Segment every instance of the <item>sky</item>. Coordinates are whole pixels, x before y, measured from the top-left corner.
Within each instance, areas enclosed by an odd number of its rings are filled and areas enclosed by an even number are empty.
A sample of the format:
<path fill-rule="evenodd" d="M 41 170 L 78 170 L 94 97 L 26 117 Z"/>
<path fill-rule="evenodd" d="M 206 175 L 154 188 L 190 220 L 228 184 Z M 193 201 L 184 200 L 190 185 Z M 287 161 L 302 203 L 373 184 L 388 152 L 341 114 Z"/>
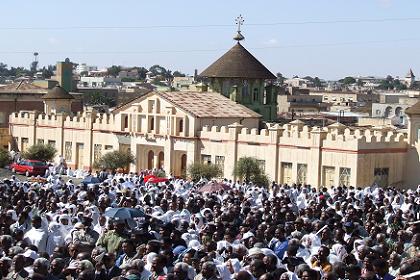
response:
<path fill-rule="evenodd" d="M 0 61 L 10 66 L 30 66 L 35 51 L 39 53 L 38 61 L 41 66 L 63 61 L 67 56 L 73 62 L 104 67 L 114 65 L 149 67 L 157 63 L 173 71 L 177 70 L 192 75 L 197 68 L 200 73 L 235 44 L 232 38 L 236 33 L 235 18 L 240 14 L 245 18 L 242 33 L 246 39 L 241 43 L 270 70 L 288 77 L 296 75 L 302 77 L 309 75 L 331 80 L 348 76 L 365 75 L 384 76 L 390 74 L 394 76 L 404 76 L 410 67 L 420 78 L 420 1 L 416 0 L 255 0 L 170 1 L 158 0 L 149 1 L 137 0 L 114 1 L 108 0 L 74 0 L 68 1 L 46 0 L 0 0 L 1 17 L 0 34 Z"/>

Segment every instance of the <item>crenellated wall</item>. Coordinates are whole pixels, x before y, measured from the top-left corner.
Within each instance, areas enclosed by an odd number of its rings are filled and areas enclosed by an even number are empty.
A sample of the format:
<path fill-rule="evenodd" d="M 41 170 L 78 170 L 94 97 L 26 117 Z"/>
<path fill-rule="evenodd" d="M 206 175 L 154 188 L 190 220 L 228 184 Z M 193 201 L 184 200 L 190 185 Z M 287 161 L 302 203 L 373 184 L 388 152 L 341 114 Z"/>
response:
<path fill-rule="evenodd" d="M 122 129 L 122 114 L 108 114 L 80 113 L 74 116 L 60 114 L 54 115 L 46 115 L 35 112 L 19 112 L 9 116 L 11 134 L 17 139 L 19 149 L 24 149 L 24 143 L 31 145 L 41 141 L 45 143 L 54 143 L 60 155 L 70 155 L 69 166 L 77 168 L 90 168 L 95 158 L 111 150 L 129 148 L 136 157 L 136 163 L 131 166 L 132 171 L 147 167 L 151 162 L 147 158 L 150 151 L 153 151 L 153 165 L 158 165 L 159 153 L 164 152 L 163 161 L 166 169 L 175 170 L 175 174 L 180 174 L 182 156 L 187 155 L 187 164 L 204 159 L 223 165 L 224 176 L 232 179 L 235 165 L 240 158 L 246 156 L 255 157 L 270 179 L 282 183 L 292 183 L 297 182 L 310 184 L 314 186 L 327 186 L 345 184 L 361 186 L 370 185 L 382 179 L 378 174 L 386 173 L 386 183 L 394 185 L 400 185 L 405 182 L 408 158 L 412 162 L 413 157 L 407 154 L 418 151 L 409 145 L 407 135 L 388 128 L 350 128 L 338 123 L 325 127 L 310 127 L 298 120 L 284 125 L 268 124 L 268 128 L 261 130 L 237 123 L 225 126 L 203 126 L 197 133 L 197 137 L 186 137 L 174 136 L 171 131 L 165 135 L 149 133 L 144 134 Z M 416 182 L 415 178 L 409 182 Z"/>
<path fill-rule="evenodd" d="M 395 184 L 403 182 L 405 161 L 407 150 L 407 138 L 405 134 L 385 129 L 352 129 L 340 124 L 334 124 L 328 127 L 308 127 L 301 122 L 296 121 L 282 126 L 274 125 L 267 129 L 258 130 L 245 128 L 238 124 L 226 127 L 206 126 L 200 131 L 199 136 L 201 143 L 201 155 L 210 156 L 212 162 L 216 162 L 216 156 L 225 156 L 224 173 L 228 178 L 232 174 L 235 162 L 241 157 L 250 156 L 257 158 L 271 180 L 278 181 L 284 183 L 297 181 L 302 168 L 306 167 L 306 183 L 317 186 L 324 185 L 338 185 L 344 181 L 354 185 L 371 185 L 374 181 L 375 168 L 389 168 L 388 182 Z M 344 173 L 348 174 L 348 179 L 343 179 Z"/>

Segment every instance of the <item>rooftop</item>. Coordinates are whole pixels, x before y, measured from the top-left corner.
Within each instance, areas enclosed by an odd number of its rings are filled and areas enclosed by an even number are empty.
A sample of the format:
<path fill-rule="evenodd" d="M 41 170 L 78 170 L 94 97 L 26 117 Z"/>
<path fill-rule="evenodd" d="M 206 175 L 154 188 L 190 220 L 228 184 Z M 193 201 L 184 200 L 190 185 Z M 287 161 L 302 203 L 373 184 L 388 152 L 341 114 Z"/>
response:
<path fill-rule="evenodd" d="M 57 85 L 53 89 L 49 90 L 48 91 L 48 92 L 41 98 L 45 100 L 52 99 L 74 99 L 74 97 L 61 87 Z"/>
<path fill-rule="evenodd" d="M 267 79 L 276 79 L 276 76 L 272 73 L 260 62 L 238 42 L 238 43 L 201 73 L 200 76 L 212 78 L 216 77 L 227 78 L 244 78 Z"/>
<path fill-rule="evenodd" d="M 19 92 L 38 93 L 45 93 L 48 91 L 45 88 L 38 86 L 35 85 L 30 82 L 22 80 L 22 81 L 6 85 L 7 86 L 0 87 L 0 92 L 5 92 L 10 93 Z"/>
<path fill-rule="evenodd" d="M 154 91 L 133 100 L 117 108 L 113 112 L 115 113 L 125 109 L 126 107 L 138 102 L 145 97 L 152 95 L 156 95 L 172 104 L 176 107 L 198 118 L 249 118 L 259 118 L 262 116 L 246 107 L 231 100 L 217 93 L 211 92 L 191 92 L 187 91 L 183 92 L 182 91 L 172 92 L 160 92 Z"/>
<path fill-rule="evenodd" d="M 261 115 L 223 96 L 218 93 L 210 92 L 159 92 L 158 95 L 177 106 L 183 110 L 197 117 L 201 118 L 224 117 L 222 118 L 236 117 L 257 118 L 261 117 Z"/>

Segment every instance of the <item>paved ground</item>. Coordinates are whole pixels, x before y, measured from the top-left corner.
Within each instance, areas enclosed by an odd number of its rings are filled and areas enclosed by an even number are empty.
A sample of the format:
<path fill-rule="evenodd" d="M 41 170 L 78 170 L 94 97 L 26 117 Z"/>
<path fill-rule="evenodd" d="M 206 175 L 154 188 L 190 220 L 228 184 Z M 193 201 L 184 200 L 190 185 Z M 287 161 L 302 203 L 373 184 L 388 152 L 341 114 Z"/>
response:
<path fill-rule="evenodd" d="M 4 168 L 0 168 L 0 179 L 6 178 L 10 178 L 13 173 L 9 170 Z M 19 174 L 15 174 L 18 178 L 19 180 L 24 181 L 28 180 L 28 177 Z M 72 179 L 75 184 L 79 184 L 82 180 L 83 179 L 79 179 L 73 178 Z M 67 176 L 61 176 L 63 177 L 66 182 L 68 178 Z"/>

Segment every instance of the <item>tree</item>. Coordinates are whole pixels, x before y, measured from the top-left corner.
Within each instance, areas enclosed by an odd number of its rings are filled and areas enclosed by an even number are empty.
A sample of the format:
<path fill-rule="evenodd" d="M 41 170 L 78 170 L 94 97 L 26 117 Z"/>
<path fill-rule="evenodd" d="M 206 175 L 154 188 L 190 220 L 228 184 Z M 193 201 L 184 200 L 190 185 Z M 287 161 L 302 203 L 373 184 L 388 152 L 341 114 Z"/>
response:
<path fill-rule="evenodd" d="M 322 85 L 321 80 L 317 77 L 316 76 L 313 80 L 314 86 L 318 88 L 322 87 Z"/>
<path fill-rule="evenodd" d="M 187 76 L 179 71 L 174 71 L 173 73 L 173 77 L 184 77 Z"/>
<path fill-rule="evenodd" d="M 348 76 L 349 77 L 345 77 L 344 79 L 339 80 L 339 82 L 343 83 L 345 85 L 350 85 L 356 83 L 356 79 L 352 77 Z"/>
<path fill-rule="evenodd" d="M 7 68 L 7 64 L 1 63 L 0 61 L 0 76 L 9 76 L 9 70 Z"/>
<path fill-rule="evenodd" d="M 248 183 L 252 182 L 257 185 L 266 186 L 270 183 L 267 176 L 260 167 L 258 162 L 256 158 L 250 157 L 241 157 L 238 161 L 234 169 L 233 175 L 244 181 Z"/>
<path fill-rule="evenodd" d="M 156 76 L 159 75 L 165 76 L 167 72 L 166 68 L 163 67 L 159 65 L 154 65 L 150 67 L 149 70 L 151 72 Z"/>
<path fill-rule="evenodd" d="M 285 80 L 285 77 L 281 74 L 283 73 L 277 73 L 276 75 L 277 79 L 277 83 L 280 85 L 283 85 Z"/>
<path fill-rule="evenodd" d="M 210 180 L 214 178 L 220 177 L 222 175 L 222 171 L 219 165 L 211 164 L 197 163 L 193 163 L 188 166 L 187 171 L 189 175 L 192 179 L 194 181 L 198 181 L 202 178 L 204 178 Z"/>
<path fill-rule="evenodd" d="M 137 67 L 138 71 L 139 79 L 144 80 L 146 77 L 146 75 L 149 70 L 144 67 Z"/>
<path fill-rule="evenodd" d="M 54 74 L 50 67 L 52 65 L 49 65 L 48 68 L 44 66 L 41 71 L 42 72 L 42 76 L 44 79 L 48 79 L 52 77 L 51 76 L 55 75 Z"/>
<path fill-rule="evenodd" d="M 37 71 L 38 63 L 38 61 L 33 61 L 30 66 L 30 71 L 33 76 Z"/>
<path fill-rule="evenodd" d="M 104 96 L 103 94 L 97 91 L 93 92 L 84 94 L 84 99 L 86 104 L 89 105 L 106 105 L 110 107 L 112 107 L 116 105 L 116 101 L 113 99 L 109 97 Z"/>
<path fill-rule="evenodd" d="M 39 144 L 35 144 L 35 145 L 30 146 L 27 150 L 22 153 L 22 157 L 26 159 L 32 160 L 49 161 L 53 160 L 54 156 L 56 155 L 57 151 L 52 145 Z"/>
<path fill-rule="evenodd" d="M 0 148 L 0 168 L 4 167 L 12 161 L 10 160 L 12 160 L 10 155 L 8 151 L 2 148 Z"/>
<path fill-rule="evenodd" d="M 121 70 L 121 66 L 112 65 L 111 67 L 107 69 L 108 74 L 112 76 L 117 77 L 119 73 Z"/>
<path fill-rule="evenodd" d="M 109 170 L 114 171 L 118 169 L 123 169 L 125 170 L 129 165 L 130 164 L 135 162 L 135 157 L 128 151 L 120 151 L 116 150 L 118 151 L 114 151 L 107 153 L 101 157 L 93 163 L 93 167 L 99 169 L 105 169 Z"/>

